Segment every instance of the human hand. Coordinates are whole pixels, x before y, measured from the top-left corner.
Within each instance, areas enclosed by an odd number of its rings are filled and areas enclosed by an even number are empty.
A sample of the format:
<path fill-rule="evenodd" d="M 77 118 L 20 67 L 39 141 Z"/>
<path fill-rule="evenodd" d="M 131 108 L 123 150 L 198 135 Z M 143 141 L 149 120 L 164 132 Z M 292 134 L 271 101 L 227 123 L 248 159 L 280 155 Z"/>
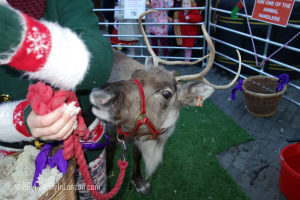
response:
<path fill-rule="evenodd" d="M 150 2 L 150 0 L 146 0 L 146 4 L 148 7 L 151 3 Z"/>
<path fill-rule="evenodd" d="M 42 116 L 38 115 L 32 111 L 28 116 L 27 120 L 27 124 L 33 137 L 42 139 L 43 140 L 64 140 L 68 138 L 73 131 L 74 131 L 73 126 L 75 123 L 77 118 L 75 114 L 73 113 L 69 115 L 64 113 L 63 105 L 55 110 L 54 111 Z"/>
<path fill-rule="evenodd" d="M 185 20 L 189 20 L 191 18 L 189 16 L 185 16 Z"/>
<path fill-rule="evenodd" d="M 174 23 L 178 23 L 180 21 L 178 19 L 174 19 Z"/>

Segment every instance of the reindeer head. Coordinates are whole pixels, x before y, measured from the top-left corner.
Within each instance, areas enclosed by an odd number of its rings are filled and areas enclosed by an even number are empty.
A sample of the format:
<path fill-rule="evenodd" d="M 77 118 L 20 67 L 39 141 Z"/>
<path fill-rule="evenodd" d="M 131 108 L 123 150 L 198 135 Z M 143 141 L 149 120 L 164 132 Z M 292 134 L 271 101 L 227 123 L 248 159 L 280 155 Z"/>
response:
<path fill-rule="evenodd" d="M 145 101 L 146 116 L 152 123 L 157 130 L 164 130 L 173 128 L 179 115 L 179 109 L 183 106 L 197 106 L 198 96 L 201 96 L 200 104 L 211 95 L 215 89 L 225 89 L 230 87 L 237 81 L 241 68 L 241 59 L 238 52 L 240 63 L 238 73 L 232 82 L 224 86 L 217 86 L 210 83 L 204 78 L 205 74 L 210 70 L 214 62 L 215 50 L 211 40 L 208 35 L 203 24 L 202 30 L 210 49 L 210 53 L 197 61 L 193 62 L 184 62 L 178 61 L 170 62 L 158 58 L 152 50 L 141 23 L 141 20 L 144 15 L 153 11 L 147 11 L 139 17 L 139 25 L 149 52 L 153 58 L 153 68 L 146 70 L 137 70 L 132 74 L 132 78 L 139 81 L 144 91 Z M 137 83 L 129 79 L 116 82 L 110 83 L 101 88 L 93 89 L 90 95 L 90 101 L 93 106 L 93 113 L 100 119 L 108 122 L 114 125 L 123 127 L 129 131 L 133 131 L 136 126 L 136 122 L 142 107 L 141 103 L 143 99 Z M 168 71 L 158 65 L 158 63 L 173 65 L 182 64 L 187 64 L 192 65 L 202 61 L 209 56 L 208 63 L 204 70 L 198 74 L 183 76 L 177 76 L 177 73 Z M 142 125 L 137 133 L 137 137 L 149 133 L 149 127 Z M 184 82 L 182 81 L 193 81 L 194 82 Z"/>

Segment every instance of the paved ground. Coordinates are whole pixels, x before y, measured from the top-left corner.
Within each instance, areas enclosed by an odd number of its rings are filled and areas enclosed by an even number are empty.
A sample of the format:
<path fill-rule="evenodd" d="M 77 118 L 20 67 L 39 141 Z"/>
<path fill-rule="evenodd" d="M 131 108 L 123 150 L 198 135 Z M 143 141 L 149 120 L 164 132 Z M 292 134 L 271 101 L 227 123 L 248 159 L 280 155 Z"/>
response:
<path fill-rule="evenodd" d="M 282 200 L 286 199 L 281 193 L 278 185 L 281 165 L 279 158 L 279 149 L 286 140 L 291 138 L 300 137 L 300 107 L 293 103 L 283 98 L 280 103 L 274 115 L 267 118 L 262 118 L 256 117 L 247 112 L 247 109 L 244 96 L 242 92 L 237 92 L 235 101 L 231 101 L 231 89 L 225 90 L 217 90 L 210 98 L 213 102 L 236 122 L 253 136 L 255 140 L 241 145 L 232 147 L 218 156 L 220 163 L 228 172 L 236 182 L 248 195 L 252 200 L 264 200 L 268 199 L 277 200 Z M 233 75 L 214 67 L 206 76 L 209 81 L 215 84 L 226 84 L 230 82 L 233 77 Z M 191 73 L 201 70 L 201 67 L 192 67 L 188 68 L 176 67 L 176 70 L 182 74 Z M 290 94 L 293 95 L 293 91 L 286 90 L 286 95 Z"/>
<path fill-rule="evenodd" d="M 255 200 L 262 199 L 262 200 L 269 199 L 286 199 L 281 193 L 278 185 L 281 165 L 279 158 L 279 148 L 286 140 L 291 138 L 300 137 L 300 107 L 285 99 L 282 99 L 274 115 L 267 118 L 262 118 L 256 117 L 247 112 L 245 100 L 242 92 L 237 93 L 237 97 L 235 101 L 228 100 L 230 97 L 230 90 L 224 91 L 216 91 L 211 98 L 212 101 L 238 124 L 251 134 L 256 140 L 231 148 L 217 156 L 221 164 L 231 175 L 237 183 L 248 195 L 251 199 Z M 225 73 L 219 73 L 216 69 L 214 72 L 210 73 L 208 79 L 218 82 L 227 81 L 229 76 Z"/>
<path fill-rule="evenodd" d="M 221 164 L 233 178 L 236 182 L 247 194 L 253 200 L 286 200 L 279 188 L 279 179 L 281 164 L 279 158 L 279 148 L 285 143 L 286 139 L 300 137 L 300 107 L 293 103 L 283 98 L 282 99 L 274 115 L 267 118 L 262 118 L 256 117 L 247 112 L 247 109 L 244 96 L 242 92 L 237 92 L 235 101 L 231 101 L 231 88 L 227 90 L 217 90 L 210 98 L 213 102 L 236 122 L 253 136 L 255 140 L 241 145 L 232 147 L 226 151 L 217 156 Z M 215 67 L 205 76 L 212 83 L 220 85 L 229 83 L 232 79 L 233 75 L 226 72 Z M 201 67 L 195 66 L 184 67 L 180 66 L 167 66 L 166 68 L 175 70 L 182 74 L 190 74 L 201 71 Z M 295 99 L 295 95 L 299 95 L 292 89 L 288 88 L 284 95 L 291 96 Z M 299 80 L 297 85 L 299 85 Z"/>

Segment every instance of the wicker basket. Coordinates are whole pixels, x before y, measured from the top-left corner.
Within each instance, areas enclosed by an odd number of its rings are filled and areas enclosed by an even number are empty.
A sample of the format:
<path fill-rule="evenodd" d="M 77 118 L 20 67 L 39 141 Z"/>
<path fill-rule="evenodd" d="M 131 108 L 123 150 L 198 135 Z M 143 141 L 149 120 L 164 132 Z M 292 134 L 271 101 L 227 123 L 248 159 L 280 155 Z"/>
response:
<path fill-rule="evenodd" d="M 49 190 L 38 199 L 40 200 L 50 200 L 48 199 L 57 200 L 76 200 L 76 192 L 74 174 L 76 167 L 76 160 L 74 156 L 73 159 L 69 160 L 68 163 L 68 168 L 66 172 L 62 178 Z M 60 147 L 54 147 L 51 153 L 52 155 L 60 149 Z M 18 155 L 23 152 L 18 152 L 10 155 L 18 159 Z"/>
<path fill-rule="evenodd" d="M 243 90 L 246 101 L 247 108 L 248 112 L 255 116 L 260 117 L 268 117 L 273 115 L 276 111 L 278 105 L 281 99 L 281 98 L 287 87 L 286 85 L 284 86 L 282 91 L 277 93 L 276 94 L 276 89 L 278 85 L 277 78 L 270 77 L 264 76 L 254 76 L 244 80 L 243 86 Z"/>

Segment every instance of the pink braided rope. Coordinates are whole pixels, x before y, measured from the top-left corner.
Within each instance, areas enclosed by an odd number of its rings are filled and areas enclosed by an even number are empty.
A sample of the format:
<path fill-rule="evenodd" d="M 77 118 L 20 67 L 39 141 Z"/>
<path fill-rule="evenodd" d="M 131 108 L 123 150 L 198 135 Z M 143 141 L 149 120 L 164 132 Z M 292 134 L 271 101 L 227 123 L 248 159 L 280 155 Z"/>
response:
<path fill-rule="evenodd" d="M 79 141 L 79 136 L 86 140 L 89 135 L 89 132 L 85 124 L 80 112 L 77 117 L 78 122 L 78 126 L 76 130 L 64 141 L 63 146 L 63 155 L 66 160 L 70 160 L 74 155 L 84 180 L 92 196 L 97 199 L 106 200 L 111 198 L 117 193 L 120 188 L 124 178 L 126 169 L 128 162 L 118 161 L 118 165 L 120 169 L 119 177 L 115 186 L 112 191 L 106 194 L 101 194 L 96 190 L 89 172 L 87 164 L 84 155 L 81 144 Z M 69 103 L 75 101 L 77 106 L 79 107 L 79 103 L 77 98 L 74 92 L 70 91 L 53 91 L 51 87 L 41 82 L 36 83 L 38 84 L 31 85 L 28 89 L 27 99 L 32 109 L 35 113 L 40 115 L 44 115 L 56 109 L 61 106 L 64 102 Z"/>

